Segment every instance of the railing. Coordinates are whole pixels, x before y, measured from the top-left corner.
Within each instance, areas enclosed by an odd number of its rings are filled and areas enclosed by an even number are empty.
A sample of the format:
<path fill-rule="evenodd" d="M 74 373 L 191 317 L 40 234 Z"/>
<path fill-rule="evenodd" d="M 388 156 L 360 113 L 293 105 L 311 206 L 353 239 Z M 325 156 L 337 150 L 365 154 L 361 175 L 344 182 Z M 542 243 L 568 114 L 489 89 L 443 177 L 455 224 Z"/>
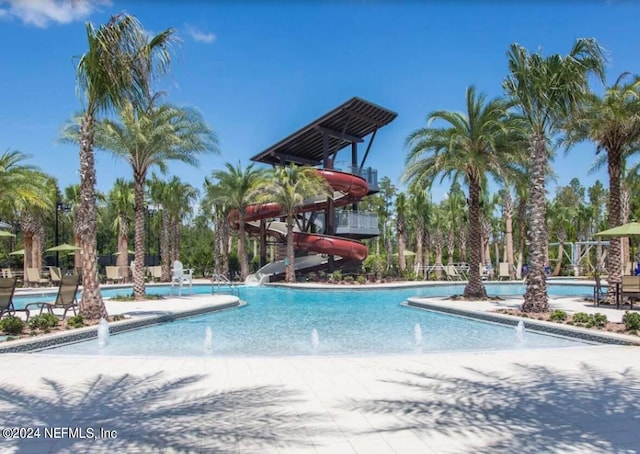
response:
<path fill-rule="evenodd" d="M 363 167 L 361 170 L 360 167 L 356 165 L 355 166 L 345 161 L 342 161 L 335 164 L 335 169 L 348 173 L 359 176 L 365 179 L 369 186 L 369 190 L 375 191 L 379 191 L 378 180 L 378 174 L 377 170 L 370 167 Z"/>
<path fill-rule="evenodd" d="M 349 233 L 360 234 L 379 235 L 378 218 L 377 214 L 368 212 L 342 211 L 336 212 L 337 218 L 337 233 L 340 234 Z"/>
<path fill-rule="evenodd" d="M 211 276 L 212 288 L 212 294 L 224 294 L 229 293 L 236 296 L 240 297 L 240 293 L 239 288 L 236 284 L 232 282 L 225 276 L 221 274 L 215 274 L 215 273 Z"/>

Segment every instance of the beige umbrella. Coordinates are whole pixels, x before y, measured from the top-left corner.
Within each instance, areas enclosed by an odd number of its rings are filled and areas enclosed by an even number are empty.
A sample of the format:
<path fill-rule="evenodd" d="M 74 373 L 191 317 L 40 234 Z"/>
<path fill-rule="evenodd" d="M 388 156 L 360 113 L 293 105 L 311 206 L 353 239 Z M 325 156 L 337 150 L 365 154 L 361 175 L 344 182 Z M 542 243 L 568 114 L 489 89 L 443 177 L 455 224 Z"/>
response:
<path fill-rule="evenodd" d="M 0 237 L 15 237 L 16 235 L 9 232 L 8 231 L 0 230 Z"/>
<path fill-rule="evenodd" d="M 631 222 L 597 233 L 593 236 L 595 236 L 602 238 L 628 237 L 633 236 L 640 236 L 640 223 L 636 222 Z"/>
<path fill-rule="evenodd" d="M 23 249 L 19 249 L 21 250 L 12 251 L 14 252 L 9 253 L 9 255 L 23 255 L 25 254 L 25 250 Z"/>
<path fill-rule="evenodd" d="M 81 248 L 74 245 L 66 244 L 68 243 L 64 243 L 57 246 L 50 248 L 46 249 L 46 252 L 66 252 L 75 251 L 81 249 Z"/>

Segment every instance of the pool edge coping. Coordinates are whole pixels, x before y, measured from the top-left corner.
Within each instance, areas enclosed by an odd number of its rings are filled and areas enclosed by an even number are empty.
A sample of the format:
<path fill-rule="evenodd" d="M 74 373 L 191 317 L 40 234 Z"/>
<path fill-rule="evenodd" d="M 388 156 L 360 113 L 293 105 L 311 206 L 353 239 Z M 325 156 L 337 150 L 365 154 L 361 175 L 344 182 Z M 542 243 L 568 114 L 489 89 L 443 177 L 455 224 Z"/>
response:
<path fill-rule="evenodd" d="M 436 311 L 453 315 L 476 319 L 511 326 L 516 326 L 521 320 L 524 324 L 526 329 L 542 333 L 578 339 L 600 344 L 640 346 L 640 337 L 601 331 L 595 331 L 591 329 L 573 326 L 551 322 L 531 319 L 493 312 L 463 309 L 451 307 L 434 301 L 425 301 L 425 297 L 409 297 L 404 304 L 405 306 Z"/>
<path fill-rule="evenodd" d="M 7 353 L 24 353 L 42 350 L 66 344 L 89 340 L 97 337 L 98 324 L 91 326 L 34 337 L 2 342 L 0 346 L 0 355 Z M 153 325 L 174 321 L 179 319 L 191 317 L 213 312 L 244 306 L 246 303 L 236 296 L 232 301 L 181 311 L 166 311 L 162 314 L 145 316 L 109 323 L 109 333 L 114 334 L 134 330 Z"/>

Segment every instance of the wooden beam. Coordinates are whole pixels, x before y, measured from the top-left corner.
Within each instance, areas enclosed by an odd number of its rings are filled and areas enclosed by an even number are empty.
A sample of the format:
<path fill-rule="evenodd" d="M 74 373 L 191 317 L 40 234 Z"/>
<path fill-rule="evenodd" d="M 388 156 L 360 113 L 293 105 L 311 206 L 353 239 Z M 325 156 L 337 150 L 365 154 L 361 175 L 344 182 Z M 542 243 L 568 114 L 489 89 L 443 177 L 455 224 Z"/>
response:
<path fill-rule="evenodd" d="M 373 124 L 379 127 L 384 125 L 384 123 L 380 121 L 376 120 L 365 115 L 347 108 L 343 108 L 342 110 L 352 116 L 362 120 Z"/>
<path fill-rule="evenodd" d="M 316 129 L 322 133 L 333 137 L 349 141 L 353 143 L 354 142 L 360 143 L 364 141 L 362 138 L 330 129 L 322 126 L 316 126 Z"/>
<path fill-rule="evenodd" d="M 276 152 L 272 154 L 281 160 L 297 163 L 298 164 L 314 166 L 318 165 L 318 162 L 308 159 L 296 156 L 291 155 L 284 153 Z"/>

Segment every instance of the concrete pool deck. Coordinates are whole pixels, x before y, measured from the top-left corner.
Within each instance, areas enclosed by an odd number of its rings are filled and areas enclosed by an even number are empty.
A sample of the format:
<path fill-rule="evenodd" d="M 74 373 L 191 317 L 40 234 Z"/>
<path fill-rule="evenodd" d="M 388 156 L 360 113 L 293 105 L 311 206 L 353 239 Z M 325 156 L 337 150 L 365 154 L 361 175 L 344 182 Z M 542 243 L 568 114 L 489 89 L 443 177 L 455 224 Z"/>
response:
<path fill-rule="evenodd" d="M 636 453 L 640 448 L 640 348 L 607 345 L 551 349 L 472 353 L 439 353 L 361 357 L 192 358 L 79 356 L 33 354 L 0 354 L 0 408 L 4 427 L 40 428 L 40 439 L 0 440 L 0 453 L 152 452 L 291 453 L 532 453 L 543 452 Z M 167 299 L 164 310 L 180 310 L 192 297 Z M 562 297 L 551 301 L 584 312 L 581 302 Z M 75 439 L 62 430 L 49 430 L 45 439 L 44 427 L 75 429 Z M 104 437 L 96 441 L 78 437 L 99 434 L 102 428 Z M 517 300 L 504 300 L 504 304 L 517 304 Z M 446 301 L 466 305 L 477 303 Z"/>

